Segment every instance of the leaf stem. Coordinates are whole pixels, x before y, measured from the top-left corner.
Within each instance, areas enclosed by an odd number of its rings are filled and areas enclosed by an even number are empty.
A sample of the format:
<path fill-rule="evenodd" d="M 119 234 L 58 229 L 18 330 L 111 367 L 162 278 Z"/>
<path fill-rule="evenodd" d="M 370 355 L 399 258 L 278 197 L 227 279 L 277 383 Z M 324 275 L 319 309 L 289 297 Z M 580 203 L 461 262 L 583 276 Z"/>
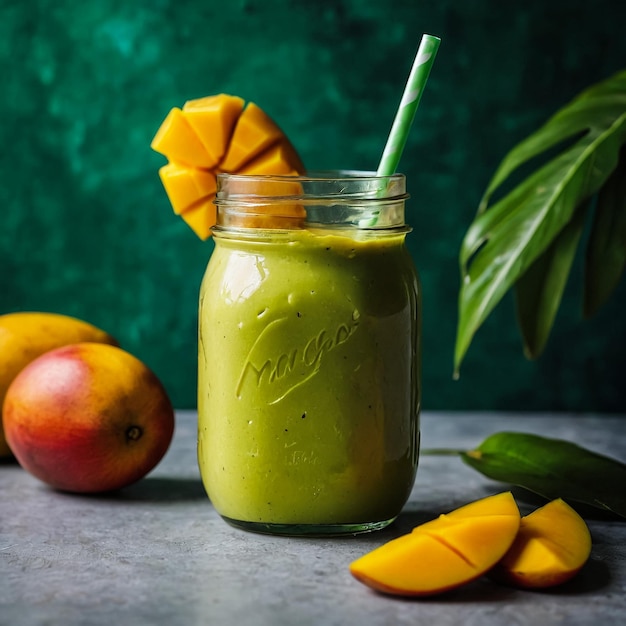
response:
<path fill-rule="evenodd" d="M 420 450 L 420 455 L 435 456 L 458 456 L 466 452 L 465 450 L 452 449 L 444 448 L 426 448 Z"/>

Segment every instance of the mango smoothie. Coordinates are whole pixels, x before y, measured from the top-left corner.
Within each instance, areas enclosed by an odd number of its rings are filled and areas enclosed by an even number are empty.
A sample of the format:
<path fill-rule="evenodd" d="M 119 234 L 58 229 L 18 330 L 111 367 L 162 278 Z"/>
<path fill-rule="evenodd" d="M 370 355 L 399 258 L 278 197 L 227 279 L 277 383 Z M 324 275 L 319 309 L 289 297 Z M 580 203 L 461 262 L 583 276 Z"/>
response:
<path fill-rule="evenodd" d="M 216 510 L 233 525 L 262 532 L 317 535 L 364 532 L 384 527 L 398 515 L 412 488 L 418 462 L 420 395 L 420 294 L 418 274 L 405 247 L 405 177 L 395 171 L 421 90 L 409 90 L 402 101 L 377 172 L 308 172 L 293 145 L 274 120 L 255 104 L 225 93 L 188 101 L 169 110 L 150 145 L 169 160 L 158 172 L 173 209 L 202 241 L 213 237 L 215 245 L 201 288 L 199 315 L 198 456 L 203 482 Z M 431 54 L 418 53 L 411 76 L 421 82 Z"/>
<path fill-rule="evenodd" d="M 365 235 L 352 229 L 307 227 L 293 230 L 268 230 L 257 233 L 214 232 L 215 246 L 201 288 L 199 314 L 199 462 L 205 488 L 216 510 L 230 523 L 253 530 L 293 533 L 358 532 L 382 527 L 397 517 L 414 484 L 419 448 L 419 321 L 419 279 L 404 242 L 407 229 L 391 229 Z"/>

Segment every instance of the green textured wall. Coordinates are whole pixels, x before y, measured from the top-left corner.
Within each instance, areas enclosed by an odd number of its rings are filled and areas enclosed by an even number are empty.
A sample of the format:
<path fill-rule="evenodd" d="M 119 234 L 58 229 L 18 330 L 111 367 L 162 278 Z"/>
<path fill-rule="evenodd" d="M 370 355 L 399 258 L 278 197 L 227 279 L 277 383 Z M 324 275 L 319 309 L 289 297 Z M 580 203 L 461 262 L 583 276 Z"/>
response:
<path fill-rule="evenodd" d="M 596 320 L 583 323 L 580 312 L 579 262 L 545 356 L 532 364 L 522 357 L 511 298 L 506 298 L 474 340 L 457 383 L 451 377 L 458 285 L 457 252 L 486 183 L 505 152 L 583 88 L 626 66 L 626 3 L 622 0 L 440 0 L 436 1 L 340 0 L 261 1 L 255 0 L 156 0 L 148 1 L 1 0 L 0 5 L 0 313 L 18 310 L 49 310 L 79 316 L 105 328 L 158 373 L 177 407 L 195 407 L 197 290 L 213 244 L 200 242 L 171 211 L 156 172 L 164 160 L 148 146 L 167 110 L 189 99 L 219 92 L 235 93 L 260 104 L 283 126 L 310 168 L 376 168 L 421 32 L 442 36 L 442 44 L 400 168 L 407 176 L 412 194 L 408 216 L 414 227 L 409 246 L 422 275 L 424 299 L 424 405 L 426 409 L 539 409 L 624 411 L 625 286 Z"/>

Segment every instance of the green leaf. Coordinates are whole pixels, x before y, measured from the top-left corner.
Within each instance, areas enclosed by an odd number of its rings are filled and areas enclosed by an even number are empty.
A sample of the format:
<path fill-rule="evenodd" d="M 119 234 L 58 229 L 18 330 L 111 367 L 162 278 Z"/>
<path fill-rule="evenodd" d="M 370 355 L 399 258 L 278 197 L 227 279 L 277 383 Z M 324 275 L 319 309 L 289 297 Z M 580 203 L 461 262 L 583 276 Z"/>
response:
<path fill-rule="evenodd" d="M 549 246 L 533 263 L 516 284 L 516 303 L 518 324 L 522 333 L 525 354 L 530 360 L 539 357 L 546 344 L 558 310 L 581 236 L 585 222 L 586 206 L 578 210 L 570 223 L 566 225 Z"/>
<path fill-rule="evenodd" d="M 490 436 L 475 450 L 461 453 L 461 460 L 491 479 L 523 487 L 548 499 L 560 498 L 585 504 L 626 517 L 626 465 L 609 457 L 601 455 L 564 440 L 547 438 L 532 434 L 511 432 L 501 432 Z"/>
<path fill-rule="evenodd" d="M 459 312 L 454 362 L 457 376 L 462 361 L 477 330 L 506 293 L 574 218 L 578 208 L 602 187 L 616 166 L 621 146 L 626 143 L 626 70 L 587 90 L 558 112 L 540 129 L 517 146 L 506 156 L 487 188 L 474 221 L 466 233 L 460 252 L 461 287 L 459 297 Z M 490 208 L 489 203 L 492 196 L 518 167 L 551 148 L 557 147 L 568 139 L 574 142 L 533 172 Z"/>
<path fill-rule="evenodd" d="M 593 316 L 606 302 L 619 283 L 626 264 L 626 149 L 622 149 L 618 165 L 599 194 L 593 224 L 587 249 L 585 269 L 584 313 L 585 319 Z"/>

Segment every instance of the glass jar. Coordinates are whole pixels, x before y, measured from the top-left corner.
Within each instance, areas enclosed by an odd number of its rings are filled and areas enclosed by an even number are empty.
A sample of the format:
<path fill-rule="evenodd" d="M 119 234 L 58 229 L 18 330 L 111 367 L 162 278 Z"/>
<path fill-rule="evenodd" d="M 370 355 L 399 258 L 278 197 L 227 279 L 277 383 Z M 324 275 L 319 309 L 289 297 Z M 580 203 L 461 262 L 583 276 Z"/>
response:
<path fill-rule="evenodd" d="M 420 398 L 420 291 L 418 275 L 404 241 L 410 228 L 404 224 L 405 178 L 400 174 L 380 178 L 373 173 L 340 171 L 314 174 L 304 177 L 219 175 L 217 199 L 217 224 L 213 231 L 215 246 L 202 283 L 199 307 L 198 457 L 203 483 L 216 510 L 229 523 L 248 530 L 289 535 L 330 535 L 365 532 L 385 527 L 399 514 L 414 485 L 418 459 Z"/>

